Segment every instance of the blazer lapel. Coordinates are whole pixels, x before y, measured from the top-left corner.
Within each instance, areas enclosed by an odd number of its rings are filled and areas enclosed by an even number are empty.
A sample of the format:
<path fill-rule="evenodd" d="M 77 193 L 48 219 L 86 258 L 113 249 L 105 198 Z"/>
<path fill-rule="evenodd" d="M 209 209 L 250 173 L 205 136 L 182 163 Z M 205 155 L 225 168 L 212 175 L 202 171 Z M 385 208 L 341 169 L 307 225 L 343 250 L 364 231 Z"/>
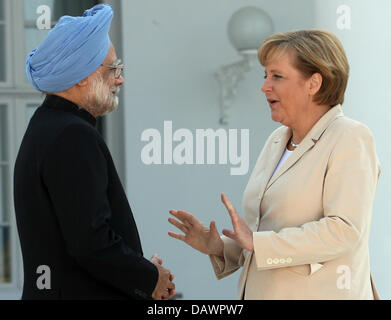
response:
<path fill-rule="evenodd" d="M 259 171 L 257 179 L 259 179 L 259 198 L 262 199 L 262 198 L 272 174 L 278 163 L 281 157 L 292 134 L 291 129 L 287 127 L 281 132 L 281 134 L 275 138 L 268 152 L 271 155 L 270 160 L 268 160 L 264 168 Z"/>
<path fill-rule="evenodd" d="M 329 110 L 326 114 L 322 116 L 309 132 L 294 152 L 290 156 L 283 165 L 274 175 L 266 185 L 265 191 L 280 177 L 288 170 L 309 150 L 313 147 L 320 138 L 323 133 L 334 120 L 339 117 L 343 115 L 341 105 L 337 105 Z M 274 166 L 272 170 L 274 170 L 278 163 L 282 155 L 285 150 L 287 143 L 291 136 L 291 129 L 285 133 L 290 133 L 287 139 L 286 135 L 279 147 L 279 156 L 277 161 L 275 164 L 275 158 L 274 156 L 272 161 Z M 269 174 L 271 175 L 273 171 Z"/>
<path fill-rule="evenodd" d="M 316 143 L 311 139 L 303 140 L 297 148 L 280 168 L 273 176 L 270 180 L 267 186 L 267 189 L 284 173 L 300 159 L 306 151 L 307 151 Z M 285 144 L 284 149 L 285 151 L 286 145 L 286 144 Z"/>

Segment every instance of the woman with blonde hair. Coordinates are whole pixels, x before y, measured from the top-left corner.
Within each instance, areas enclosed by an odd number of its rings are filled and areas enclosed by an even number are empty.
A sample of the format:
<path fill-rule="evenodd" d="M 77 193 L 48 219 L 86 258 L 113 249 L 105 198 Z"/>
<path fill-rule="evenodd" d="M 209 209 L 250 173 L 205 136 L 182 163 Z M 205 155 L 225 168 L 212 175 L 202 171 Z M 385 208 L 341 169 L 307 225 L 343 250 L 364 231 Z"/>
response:
<path fill-rule="evenodd" d="M 342 106 L 349 75 L 349 66 L 343 46 L 334 34 L 320 30 L 306 30 L 274 34 L 263 42 L 258 54 L 260 62 L 265 68 L 265 81 L 262 88 L 270 107 L 272 120 L 282 124 L 267 140 L 253 170 L 243 196 L 243 219 L 223 193 L 222 199 L 231 217 L 233 230 L 223 230 L 223 236 L 219 235 L 214 220 L 208 229 L 194 216 L 184 211 L 169 211 L 175 218 L 169 218 L 170 223 L 180 229 L 184 234 L 169 232 L 170 236 L 181 240 L 198 250 L 209 255 L 217 278 L 221 279 L 243 267 L 238 290 L 238 299 L 379 299 L 371 276 L 368 243 L 373 201 L 380 173 L 380 166 L 375 147 L 375 141 L 369 129 L 361 123 L 344 116 Z"/>

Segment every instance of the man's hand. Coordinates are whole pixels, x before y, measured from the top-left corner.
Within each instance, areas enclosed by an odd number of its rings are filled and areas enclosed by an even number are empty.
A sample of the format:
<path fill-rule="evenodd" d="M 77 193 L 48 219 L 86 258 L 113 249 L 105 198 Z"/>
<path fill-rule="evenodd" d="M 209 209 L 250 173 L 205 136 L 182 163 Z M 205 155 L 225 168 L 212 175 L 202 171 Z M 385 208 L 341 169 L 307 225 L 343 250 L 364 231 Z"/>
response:
<path fill-rule="evenodd" d="M 155 253 L 150 260 L 157 268 L 159 273 L 158 281 L 154 290 L 152 294 L 152 298 L 156 300 L 167 300 L 172 296 L 176 294 L 175 285 L 172 281 L 174 279 L 174 275 L 171 274 L 170 271 L 162 266 L 163 260 Z"/>

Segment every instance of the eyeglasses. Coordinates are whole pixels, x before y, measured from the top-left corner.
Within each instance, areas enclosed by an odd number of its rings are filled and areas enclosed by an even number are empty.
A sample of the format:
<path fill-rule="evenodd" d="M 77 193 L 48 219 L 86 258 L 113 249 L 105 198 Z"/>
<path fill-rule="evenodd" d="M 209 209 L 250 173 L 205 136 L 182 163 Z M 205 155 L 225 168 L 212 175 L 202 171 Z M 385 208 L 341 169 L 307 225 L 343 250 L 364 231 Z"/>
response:
<path fill-rule="evenodd" d="M 124 65 L 125 64 L 121 64 L 121 60 L 117 60 L 119 61 L 115 63 L 117 64 L 111 65 L 107 65 L 101 64 L 101 66 L 108 68 L 112 70 L 115 70 L 114 77 L 115 75 L 115 79 L 119 79 L 123 73 Z"/>

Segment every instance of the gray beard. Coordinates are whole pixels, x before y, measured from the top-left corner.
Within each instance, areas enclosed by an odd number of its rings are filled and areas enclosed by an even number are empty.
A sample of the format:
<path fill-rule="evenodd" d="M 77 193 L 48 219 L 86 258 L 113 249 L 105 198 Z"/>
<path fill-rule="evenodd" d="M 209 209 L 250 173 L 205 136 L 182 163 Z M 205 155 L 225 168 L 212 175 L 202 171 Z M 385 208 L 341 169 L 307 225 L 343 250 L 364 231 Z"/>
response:
<path fill-rule="evenodd" d="M 115 87 L 109 88 L 105 84 L 102 76 L 98 73 L 96 77 L 92 79 L 93 83 L 92 88 L 87 98 L 87 108 L 95 114 L 99 116 L 107 115 L 112 112 L 118 107 L 119 101 L 118 95 L 120 91 L 119 87 Z"/>

